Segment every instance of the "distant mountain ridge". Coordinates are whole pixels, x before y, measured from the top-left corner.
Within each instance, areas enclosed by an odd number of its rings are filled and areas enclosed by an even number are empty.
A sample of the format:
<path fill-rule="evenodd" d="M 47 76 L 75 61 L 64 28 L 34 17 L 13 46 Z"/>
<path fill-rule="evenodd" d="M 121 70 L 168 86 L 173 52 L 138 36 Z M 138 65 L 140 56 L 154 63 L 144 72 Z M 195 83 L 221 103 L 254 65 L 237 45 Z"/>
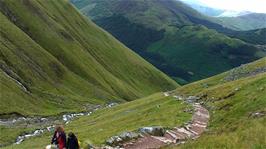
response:
<path fill-rule="evenodd" d="M 229 28 L 236 30 L 244 31 L 258 29 L 266 28 L 266 14 L 264 13 L 250 13 L 248 14 L 235 17 L 220 17 L 216 19 L 220 20 L 217 22 Z"/>
<path fill-rule="evenodd" d="M 213 17 L 216 17 L 224 13 L 225 11 L 225 10 L 213 8 L 206 6 L 204 6 L 204 4 L 197 2 L 196 2 L 192 0 L 179 0 L 188 5 L 199 12 L 205 15 Z"/>
<path fill-rule="evenodd" d="M 224 10 L 224 12 L 216 16 L 217 17 L 241 17 L 239 16 L 247 15 L 252 13 L 254 12 L 246 11 L 238 11 L 228 10 Z"/>
<path fill-rule="evenodd" d="M 242 11 L 230 10 L 215 8 L 210 7 L 205 4 L 198 1 L 192 0 L 176 0 L 179 1 L 183 1 L 181 2 L 185 3 L 194 9 L 203 14 L 208 16 L 215 17 L 237 17 L 239 16 L 249 14 L 254 12 L 248 11 Z"/>
<path fill-rule="evenodd" d="M 225 10 L 213 8 L 206 6 L 203 4 L 193 1 L 184 0 L 180 0 L 199 12 L 207 16 L 212 17 L 211 20 L 227 28 L 240 31 L 244 31 L 257 29 L 266 28 L 266 14 L 264 13 L 257 13 L 249 11 L 243 11 Z"/>

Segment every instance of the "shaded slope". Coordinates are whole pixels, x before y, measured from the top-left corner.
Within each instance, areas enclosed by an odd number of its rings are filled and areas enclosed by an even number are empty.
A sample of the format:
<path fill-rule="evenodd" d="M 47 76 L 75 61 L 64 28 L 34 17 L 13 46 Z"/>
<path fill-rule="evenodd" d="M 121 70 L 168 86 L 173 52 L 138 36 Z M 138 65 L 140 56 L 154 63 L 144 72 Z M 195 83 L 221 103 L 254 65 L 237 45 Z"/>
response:
<path fill-rule="evenodd" d="M 1 7 L 1 78 L 3 91 L 1 99 L 1 113 L 19 112 L 24 114 L 46 112 L 42 114 L 52 113 L 57 107 L 57 112 L 76 109 L 87 102 L 92 103 L 100 103 L 109 100 L 130 100 L 159 91 L 175 88 L 177 84 L 144 60 L 116 40 L 109 34 L 99 28 L 94 24 L 81 16 L 70 4 L 64 1 L 36 1 L 26 0 L 20 1 L 12 0 L 0 1 Z M 32 107 L 36 106 L 36 111 L 32 110 L 25 111 L 26 106 L 28 101 L 32 103 Z M 19 90 L 18 81 L 27 88 L 28 92 L 21 91 L 13 92 Z M 13 78 L 13 83 L 7 83 L 5 80 L 11 81 L 10 78 Z M 37 104 L 39 99 L 41 101 L 40 105 Z"/>
<path fill-rule="evenodd" d="M 262 28 L 262 29 L 251 30 L 247 31 L 235 31 L 234 33 L 230 33 L 232 37 L 235 37 L 247 42 L 250 43 L 261 45 L 266 45 L 266 28 Z"/>
<path fill-rule="evenodd" d="M 218 33 L 209 29 L 213 29 L 233 36 L 235 32 L 222 26 L 222 25 L 215 23 L 209 18 L 202 15 L 193 9 L 179 1 L 169 0 L 156 0 L 152 1 L 136 0 L 105 0 L 101 1 L 93 0 L 88 0 L 82 1 L 76 0 L 72 3 L 77 6 L 83 14 L 89 17 L 99 25 L 115 36 L 115 37 L 138 53 L 147 60 L 156 66 L 161 70 L 179 82 L 185 83 L 204 78 L 217 74 L 244 63 L 263 57 L 266 54 L 260 48 Z M 213 63 L 216 58 L 220 59 Z"/>

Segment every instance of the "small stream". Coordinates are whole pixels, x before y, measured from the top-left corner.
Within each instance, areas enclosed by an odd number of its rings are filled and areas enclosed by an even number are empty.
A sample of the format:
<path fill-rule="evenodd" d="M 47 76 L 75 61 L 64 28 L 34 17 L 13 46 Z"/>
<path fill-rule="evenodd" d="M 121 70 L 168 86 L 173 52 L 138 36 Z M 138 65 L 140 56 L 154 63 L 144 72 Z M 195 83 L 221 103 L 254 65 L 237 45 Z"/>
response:
<path fill-rule="evenodd" d="M 22 83 L 18 80 L 13 77 L 4 71 L 2 72 L 9 78 L 18 84 L 18 86 L 20 86 L 24 92 L 30 93 L 28 89 L 22 84 L 24 83 Z"/>
<path fill-rule="evenodd" d="M 55 122 L 61 122 L 65 124 L 66 125 L 70 122 L 76 118 L 84 116 L 88 116 L 99 109 L 104 108 L 109 108 L 114 106 L 118 104 L 116 103 L 111 103 L 104 106 L 103 107 L 99 105 L 94 108 L 93 110 L 85 112 L 77 113 L 71 113 L 65 114 L 61 116 L 55 117 L 46 118 L 36 117 L 31 118 L 21 117 L 10 119 L 0 119 L 0 125 L 7 126 L 14 126 L 22 124 L 31 125 L 38 125 L 43 124 L 43 123 L 47 125 L 46 127 L 42 127 L 33 131 L 25 133 L 22 134 L 18 136 L 14 143 L 15 144 L 19 144 L 23 142 L 25 140 L 32 137 L 38 136 L 46 132 L 50 132 L 54 131 L 55 126 Z M 4 145 L 5 146 L 10 145 L 12 144 L 6 144 L 8 145 Z M 3 145 L 0 145 L 0 147 L 3 146 Z"/>

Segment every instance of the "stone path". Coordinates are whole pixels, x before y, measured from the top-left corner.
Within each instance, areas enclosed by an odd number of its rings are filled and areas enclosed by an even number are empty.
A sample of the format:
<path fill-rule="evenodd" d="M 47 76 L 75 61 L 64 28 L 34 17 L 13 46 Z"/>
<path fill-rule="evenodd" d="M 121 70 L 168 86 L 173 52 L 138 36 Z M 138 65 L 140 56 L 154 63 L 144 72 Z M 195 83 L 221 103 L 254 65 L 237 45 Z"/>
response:
<path fill-rule="evenodd" d="M 205 130 L 208 124 L 209 118 L 209 113 L 207 109 L 206 109 L 198 103 L 193 103 L 194 111 L 194 113 L 191 121 L 186 124 L 185 126 L 181 127 L 176 127 L 170 130 L 167 130 L 165 134 L 161 137 L 148 135 L 144 135 L 143 137 L 136 139 L 138 140 L 133 140 L 129 142 L 124 143 L 122 148 L 129 149 L 156 149 L 171 144 L 178 144 L 185 143 L 186 140 L 191 139 L 195 139 L 199 137 Z M 165 93 L 165 97 L 170 95 Z"/>

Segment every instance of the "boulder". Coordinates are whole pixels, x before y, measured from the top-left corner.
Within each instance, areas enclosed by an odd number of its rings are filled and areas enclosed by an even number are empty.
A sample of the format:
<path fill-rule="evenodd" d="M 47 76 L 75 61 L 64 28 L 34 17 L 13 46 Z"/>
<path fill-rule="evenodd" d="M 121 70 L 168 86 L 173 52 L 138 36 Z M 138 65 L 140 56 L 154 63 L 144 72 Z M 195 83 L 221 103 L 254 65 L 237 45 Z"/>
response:
<path fill-rule="evenodd" d="M 124 132 L 119 135 L 119 136 L 123 141 L 123 142 L 138 138 L 139 136 L 139 134 L 138 133 L 130 132 Z"/>
<path fill-rule="evenodd" d="M 186 100 L 188 103 L 192 103 L 195 102 L 200 99 L 199 97 L 195 96 L 190 96 L 186 98 Z"/>
<path fill-rule="evenodd" d="M 113 147 L 119 146 L 123 144 L 125 142 L 129 141 L 133 139 L 137 139 L 140 135 L 138 133 L 132 132 L 122 132 L 121 134 L 117 136 L 113 136 L 106 140 L 106 144 Z"/>
<path fill-rule="evenodd" d="M 139 129 L 139 133 L 140 132 L 144 134 L 149 134 L 155 136 L 163 136 L 165 133 L 165 129 L 163 127 L 159 126 L 154 126 L 152 127 L 144 127 Z"/>
<path fill-rule="evenodd" d="M 118 136 L 114 136 L 110 137 L 110 138 L 106 140 L 106 144 L 112 146 L 117 146 L 123 142 L 122 138 L 121 138 Z"/>
<path fill-rule="evenodd" d="M 255 112 L 250 114 L 250 117 L 254 118 L 258 118 L 263 117 L 266 115 L 266 112 L 264 111 L 260 111 L 262 112 Z"/>

